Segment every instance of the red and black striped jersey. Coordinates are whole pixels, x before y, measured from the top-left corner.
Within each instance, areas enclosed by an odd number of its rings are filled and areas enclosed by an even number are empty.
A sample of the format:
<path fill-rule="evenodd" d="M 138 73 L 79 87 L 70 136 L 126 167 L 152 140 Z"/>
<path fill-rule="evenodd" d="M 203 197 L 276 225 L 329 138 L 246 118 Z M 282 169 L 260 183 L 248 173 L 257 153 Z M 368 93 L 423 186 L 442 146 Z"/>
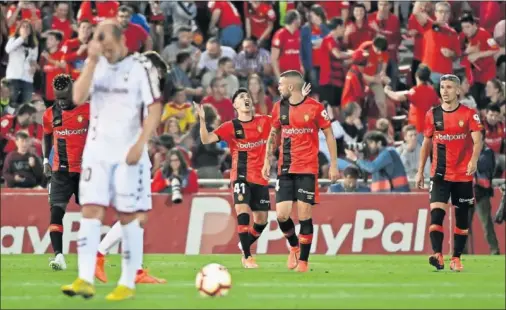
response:
<path fill-rule="evenodd" d="M 271 125 L 271 117 L 263 115 L 255 115 L 251 121 L 245 122 L 235 119 L 225 122 L 218 128 L 214 132 L 220 139 L 228 143 L 232 157 L 232 166 L 230 178 L 232 182 L 239 179 L 245 180 L 250 183 L 261 185 L 267 185 L 268 181 L 263 178 L 261 172 L 263 167 L 266 149 L 266 144 L 270 133 Z"/>
<path fill-rule="evenodd" d="M 54 171 L 63 171 L 80 173 L 82 156 L 86 140 L 89 123 L 89 104 L 87 103 L 70 110 L 63 110 L 56 104 L 46 110 L 43 116 L 43 122 L 44 134 L 53 134 L 53 139 L 54 155 L 52 167 Z"/>
<path fill-rule="evenodd" d="M 272 126 L 277 129 L 281 129 L 281 141 L 278 164 L 278 174 L 311 174 L 318 175 L 319 167 L 318 155 L 319 149 L 319 141 L 318 136 L 319 130 L 328 128 L 332 125 L 324 105 L 311 98 L 307 97 L 303 101 L 294 105 L 285 100 L 276 102 L 273 108 L 272 115 Z"/>
<path fill-rule="evenodd" d="M 476 131 L 481 131 L 483 127 L 476 111 L 464 105 L 460 104 L 457 108 L 451 111 L 446 111 L 440 106 L 434 107 L 426 113 L 424 135 L 428 138 L 432 138 L 433 148 L 433 154 L 431 174 L 432 177 L 437 176 L 447 181 L 456 182 L 465 182 L 473 180 L 473 175 L 467 175 L 467 168 L 468 164 L 471 159 L 473 150 L 473 141 L 470 133 Z"/>

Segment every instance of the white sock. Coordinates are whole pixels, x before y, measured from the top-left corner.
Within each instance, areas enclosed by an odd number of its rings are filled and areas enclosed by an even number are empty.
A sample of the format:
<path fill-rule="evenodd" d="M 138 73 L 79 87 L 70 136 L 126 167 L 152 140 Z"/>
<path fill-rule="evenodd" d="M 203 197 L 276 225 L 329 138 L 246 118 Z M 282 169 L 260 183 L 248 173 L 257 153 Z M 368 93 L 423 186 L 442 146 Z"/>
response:
<path fill-rule="evenodd" d="M 100 243 L 98 250 L 101 254 L 105 255 L 108 254 L 111 248 L 121 241 L 122 235 L 122 231 L 121 224 L 118 220 L 110 229 L 104 237 Z"/>
<path fill-rule="evenodd" d="M 80 278 L 90 283 L 94 283 L 94 276 L 96 264 L 96 259 L 97 251 L 100 240 L 100 235 L 101 221 L 98 219 L 94 219 L 82 218 L 80 222 L 80 229 L 78 233 L 78 239 L 77 243 L 78 247 L 78 273 Z"/>
<path fill-rule="evenodd" d="M 143 254 L 144 238 L 144 228 L 140 227 L 141 231 L 142 231 L 141 236 L 141 247 L 142 253 L 141 251 L 142 255 L 141 253 L 140 267 L 137 269 L 139 270 L 143 269 Z"/>
<path fill-rule="evenodd" d="M 126 286 L 132 289 L 135 289 L 135 279 L 136 273 L 142 261 L 142 252 L 143 241 L 142 230 L 137 219 L 126 225 L 122 225 L 122 273 L 118 284 Z"/>

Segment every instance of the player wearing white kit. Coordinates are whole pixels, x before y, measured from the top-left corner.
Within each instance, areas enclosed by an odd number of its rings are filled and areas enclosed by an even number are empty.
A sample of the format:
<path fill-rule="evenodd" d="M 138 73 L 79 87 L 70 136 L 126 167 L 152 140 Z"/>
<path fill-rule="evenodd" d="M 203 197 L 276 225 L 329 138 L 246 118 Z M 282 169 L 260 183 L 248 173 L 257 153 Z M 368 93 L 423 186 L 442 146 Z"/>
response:
<path fill-rule="evenodd" d="M 160 95 L 158 76 L 151 69 L 152 63 L 137 54 L 129 55 L 121 28 L 115 21 L 105 21 L 98 25 L 93 38 L 88 44 L 88 57 L 80 76 L 74 84 L 73 99 L 76 104 L 82 104 L 90 95 L 90 122 L 87 140 L 83 155 L 79 197 L 82 207 L 82 216 L 78 238 L 78 277 L 72 284 L 63 286 L 61 291 L 68 296 L 82 295 L 85 299 L 95 295 L 94 278 L 97 251 L 100 240 L 100 230 L 105 210 L 110 205 L 115 206 L 122 228 L 122 271 L 118 286 L 105 298 L 109 300 L 122 300 L 134 297 L 136 271 L 141 264 L 143 251 L 143 232 L 137 217 L 137 212 L 146 211 L 152 206 L 142 204 L 144 187 L 151 185 L 144 182 L 148 167 L 142 158 L 146 153 L 146 145 L 159 123 L 161 114 Z"/>

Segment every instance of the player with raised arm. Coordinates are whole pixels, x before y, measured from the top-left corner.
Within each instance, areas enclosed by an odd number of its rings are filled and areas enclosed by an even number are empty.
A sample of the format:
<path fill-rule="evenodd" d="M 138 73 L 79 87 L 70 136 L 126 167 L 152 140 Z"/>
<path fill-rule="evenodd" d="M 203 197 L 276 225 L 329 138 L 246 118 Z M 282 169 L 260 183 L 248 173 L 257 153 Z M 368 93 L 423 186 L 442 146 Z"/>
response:
<path fill-rule="evenodd" d="M 308 261 L 313 236 L 312 207 L 319 202 L 318 173 L 319 169 L 318 158 L 319 142 L 318 135 L 319 129 L 323 130 L 331 156 L 329 175 L 332 181 L 336 181 L 338 177 L 337 162 L 337 150 L 336 141 L 332 132 L 330 119 L 323 105 L 314 99 L 307 97 L 302 93 L 304 81 L 302 75 L 297 71 L 286 71 L 280 76 L 278 89 L 283 99 L 274 105 L 272 113 L 272 128 L 268 140 L 262 173 L 265 179 L 269 180 L 270 168 L 270 160 L 274 155 L 278 139 L 281 140 L 278 163 L 278 178 L 276 184 L 276 209 L 279 226 L 290 245 L 290 253 L 288 257 L 287 267 L 305 273 L 308 269 Z M 295 226 L 290 216 L 293 202 L 296 202 L 300 227 L 299 239 L 295 233 Z"/>
<path fill-rule="evenodd" d="M 466 244 L 469 226 L 468 217 L 468 209 L 474 206 L 473 176 L 477 168 L 477 162 L 482 148 L 483 140 L 481 132 L 482 128 L 479 116 L 476 111 L 459 103 L 458 99 L 461 91 L 459 78 L 453 74 L 442 75 L 440 82 L 440 92 L 443 102 L 440 106 L 428 110 L 425 121 L 424 139 L 420 153 L 420 159 L 418 171 L 416 178 L 416 184 L 419 188 L 423 188 L 424 182 L 424 167 L 432 145 L 432 161 L 431 178 L 429 188 L 431 215 L 429 234 L 434 254 L 429 257 L 429 263 L 438 270 L 444 269 L 444 261 L 442 253 L 442 247 L 444 235 L 443 223 L 450 197 L 452 203 L 455 207 L 456 224 L 454 230 L 454 247 L 449 269 L 462 272 L 463 268 L 460 258 Z"/>
<path fill-rule="evenodd" d="M 71 77 L 66 74 L 60 74 L 53 79 L 52 84 L 55 96 L 54 105 L 45 110 L 43 117 L 44 141 L 43 145 L 44 163 L 44 174 L 50 178 L 49 188 L 50 222 L 49 230 L 51 242 L 55 256 L 48 265 L 54 270 L 66 270 L 66 264 L 63 254 L 63 218 L 68 204 L 73 194 L 78 205 L 79 181 L 81 169 L 81 161 L 87 134 L 89 122 L 89 103 L 77 106 L 72 102 L 72 89 L 73 83 Z M 50 165 L 49 156 L 53 147 L 54 153 L 52 165 Z"/>
<path fill-rule="evenodd" d="M 246 89 L 240 88 L 232 97 L 233 105 L 237 112 L 237 118 L 224 123 L 213 132 L 209 132 L 206 126 L 204 108 L 198 104 L 194 104 L 200 119 L 200 136 L 203 144 L 215 143 L 222 140 L 228 143 L 232 157 L 232 168 L 230 179 L 232 186 L 234 203 L 237 216 L 238 226 L 237 230 L 243 254 L 242 261 L 243 268 L 259 268 L 251 254 L 250 247 L 258 238 L 267 225 L 267 213 L 270 208 L 270 198 L 267 180 L 262 177 L 261 172 L 267 139 L 271 128 L 271 116 L 256 115 L 251 97 Z M 254 224 L 251 228 L 249 210 L 252 211 Z"/>
<path fill-rule="evenodd" d="M 117 221 L 103 238 L 99 245 L 97 253 L 97 261 L 95 269 L 95 277 L 100 281 L 104 283 L 108 282 L 105 270 L 105 257 L 113 246 L 117 245 L 121 241 L 122 233 L 121 223 Z M 175 89 L 172 80 L 164 78 L 167 76 L 171 76 L 167 73 L 168 67 L 159 54 L 153 51 L 142 53 L 153 65 L 153 70 L 156 70 L 159 78 L 162 95 L 164 99 L 163 102 L 167 102 L 168 98 L 170 98 Z M 141 264 L 138 269 L 135 279 L 135 284 L 161 284 L 166 283 L 166 280 L 155 277 L 150 274 L 148 270 L 144 268 L 141 260 Z M 143 231 L 148 219 L 147 212 L 138 212 L 137 217 Z M 151 205 L 151 187 L 143 187 L 147 192 L 143 196 L 145 199 L 145 203 Z M 151 162 L 148 160 L 145 164 L 147 165 L 149 170 L 151 170 Z M 150 178 L 145 181 L 150 183 Z M 152 207 L 148 208 L 144 207 L 148 210 Z"/>
<path fill-rule="evenodd" d="M 100 228 L 107 207 L 112 204 L 117 211 L 119 220 L 122 226 L 122 270 L 118 285 L 111 293 L 106 296 L 106 300 L 121 300 L 132 298 L 135 292 L 135 277 L 142 260 L 143 250 L 143 232 L 137 217 L 138 212 L 146 211 L 152 206 L 146 195 L 150 173 L 147 162 L 146 144 L 160 122 L 161 113 L 159 81 L 150 61 L 138 54 L 129 55 L 121 28 L 116 22 L 108 20 L 99 24 L 92 39 L 88 44 L 88 57 L 82 71 L 73 88 L 73 97 L 75 104 L 80 105 L 90 96 L 90 122 L 89 131 L 83 155 L 79 198 L 82 205 L 82 216 L 78 238 L 78 277 L 72 284 L 61 287 L 62 292 L 69 296 L 82 295 L 85 299 L 95 295 L 94 278 L 96 255 L 100 240 Z"/>

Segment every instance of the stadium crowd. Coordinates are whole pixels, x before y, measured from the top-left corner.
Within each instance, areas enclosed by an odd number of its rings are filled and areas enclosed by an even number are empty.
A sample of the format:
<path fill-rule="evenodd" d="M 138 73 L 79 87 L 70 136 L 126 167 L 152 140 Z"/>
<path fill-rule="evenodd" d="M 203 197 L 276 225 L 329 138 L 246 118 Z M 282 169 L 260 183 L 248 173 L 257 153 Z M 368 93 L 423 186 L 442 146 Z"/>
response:
<path fill-rule="evenodd" d="M 164 106 L 159 135 L 150 141 L 149 151 L 152 162 L 153 192 L 170 192 L 170 179 L 175 175 L 183 179 L 183 192 L 192 193 L 198 190 L 198 179 L 221 179 L 229 176 L 231 157 L 225 142 L 202 145 L 199 136 L 199 126 L 192 102 L 203 104 L 209 132 L 236 115 L 230 97 L 242 85 L 250 91 L 257 114 L 269 114 L 274 102 L 279 99 L 276 82 L 283 71 L 292 70 L 302 71 L 312 88 L 311 95 L 323 103 L 332 119 L 332 128 L 337 141 L 340 167 L 345 181 L 329 187 L 330 192 L 410 191 L 408 180 L 416 175 L 426 111 L 439 103 L 438 79 L 445 74 L 456 73 L 462 81 L 461 103 L 479 110 L 485 129 L 486 148 L 476 180 L 477 186 L 490 187 L 485 181 L 505 174 L 505 74 L 506 70 L 505 39 L 505 2 L 491 1 L 412 2 L 406 1 L 212 1 L 208 2 L 180 1 L 5 1 L 1 4 L 0 69 L 1 83 L 0 158 L 5 186 L 28 188 L 45 187 L 42 159 L 42 113 L 55 102 L 51 81 L 58 74 L 67 73 L 76 79 L 86 59 L 87 43 L 97 22 L 114 17 L 122 25 L 129 52 L 156 51 L 170 67 L 167 76 L 176 86 L 170 99 Z M 324 136 L 320 132 L 320 177 L 327 178 L 329 158 Z M 372 180 L 368 185 L 357 185 L 360 178 Z"/>

